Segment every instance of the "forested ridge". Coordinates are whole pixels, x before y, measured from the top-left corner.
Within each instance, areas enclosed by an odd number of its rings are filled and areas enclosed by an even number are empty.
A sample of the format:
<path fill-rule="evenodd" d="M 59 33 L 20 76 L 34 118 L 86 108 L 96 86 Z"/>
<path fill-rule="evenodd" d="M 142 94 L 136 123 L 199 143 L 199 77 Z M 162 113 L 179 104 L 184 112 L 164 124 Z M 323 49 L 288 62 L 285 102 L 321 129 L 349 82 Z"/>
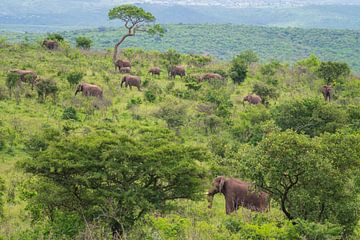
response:
<path fill-rule="evenodd" d="M 129 74 L 115 70 L 110 51 L 89 49 L 91 42 L 86 38 L 77 38 L 77 48 L 66 41 L 77 36 L 74 32 L 62 34 L 65 39 L 58 42 L 42 42 L 45 36 L 33 36 L 40 41 L 22 40 L 18 43 L 1 39 L 0 46 L 0 239 L 260 239 L 358 239 L 360 235 L 359 219 L 360 163 L 360 78 L 344 62 L 352 63 L 337 48 L 340 57 L 328 62 L 306 52 L 291 64 L 276 60 L 285 57 L 276 52 L 244 51 L 249 44 L 222 54 L 237 55 L 227 61 L 208 56 L 178 53 L 205 51 L 215 55 L 218 50 L 192 40 L 209 36 L 198 35 L 200 27 L 216 36 L 224 26 L 201 25 L 168 26 L 167 40 L 157 40 L 163 51 L 147 50 L 151 41 L 140 35 L 124 43 L 120 58 L 131 62 L 131 74 L 141 78 L 139 89 L 124 77 Z M 270 195 L 270 209 L 260 212 L 241 207 L 236 212 L 226 215 L 224 195 L 216 194 L 212 209 L 208 208 L 207 195 L 216 176 L 239 179 L 251 183 L 254 191 L 263 191 Z M 106 48 L 114 44 L 115 31 L 77 32 L 92 39 L 97 47 L 107 38 Z M 176 36 L 178 41 L 186 41 L 192 48 L 183 48 L 167 43 Z M 256 35 L 273 29 L 243 27 Z M 177 76 L 172 68 L 176 65 L 184 66 L 185 76 Z M 270 37 L 264 48 L 276 48 L 277 44 Z M 160 67 L 160 76 L 148 73 L 151 67 Z M 290 38 L 305 41 L 294 33 L 288 32 Z M 328 38 L 325 29 L 320 38 Z M 89 89 L 80 83 L 92 84 Z M 233 25 L 226 25 L 227 29 L 233 29 Z M 218 45 L 228 44 L 214 41 Z M 95 39 L 100 35 L 104 40 Z"/>
<path fill-rule="evenodd" d="M 221 59 L 229 60 L 239 52 L 251 49 L 257 52 L 263 61 L 268 61 L 272 59 L 277 59 L 284 62 L 292 63 L 301 58 L 305 58 L 311 54 L 316 54 L 322 61 L 338 61 L 347 62 L 355 72 L 360 72 L 360 51 L 358 47 L 360 44 L 360 32 L 351 30 L 311 29 L 266 27 L 226 24 L 176 24 L 174 25 L 164 25 L 166 32 L 163 38 L 149 37 L 144 34 L 140 34 L 137 38 L 130 39 L 123 44 L 127 47 L 139 47 L 143 49 L 165 51 L 171 48 L 183 53 L 209 54 Z M 77 36 L 85 36 L 89 38 L 93 41 L 93 47 L 97 49 L 111 49 L 118 39 L 119 30 L 115 28 L 99 28 L 97 29 L 88 29 L 63 32 L 61 34 L 74 43 Z M 3 32 L 3 37 L 5 37 L 11 42 L 41 41 L 44 35 L 32 33 L 25 33 Z"/>

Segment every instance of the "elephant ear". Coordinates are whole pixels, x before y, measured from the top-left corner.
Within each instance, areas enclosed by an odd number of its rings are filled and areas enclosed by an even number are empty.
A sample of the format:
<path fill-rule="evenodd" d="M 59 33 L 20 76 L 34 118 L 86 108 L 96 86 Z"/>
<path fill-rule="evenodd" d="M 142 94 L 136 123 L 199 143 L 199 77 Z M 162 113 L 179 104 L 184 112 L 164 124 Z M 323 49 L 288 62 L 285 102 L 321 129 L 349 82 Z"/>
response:
<path fill-rule="evenodd" d="M 225 181 L 225 177 L 221 177 L 220 179 L 219 188 L 219 192 L 223 192 L 222 191 Z"/>

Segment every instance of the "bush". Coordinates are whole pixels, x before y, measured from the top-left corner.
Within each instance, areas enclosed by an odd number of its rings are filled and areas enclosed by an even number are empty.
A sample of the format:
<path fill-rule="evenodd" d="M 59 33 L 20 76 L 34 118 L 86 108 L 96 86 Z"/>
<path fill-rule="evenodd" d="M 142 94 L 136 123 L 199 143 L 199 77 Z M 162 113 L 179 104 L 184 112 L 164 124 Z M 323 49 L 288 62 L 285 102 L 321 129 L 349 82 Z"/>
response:
<path fill-rule="evenodd" d="M 330 84 L 336 82 L 341 77 L 345 77 L 349 76 L 350 72 L 350 68 L 346 63 L 332 62 L 322 62 L 317 70 L 317 74 L 320 78 L 324 79 L 326 84 Z"/>
<path fill-rule="evenodd" d="M 135 106 L 137 106 L 141 104 L 142 102 L 141 98 L 137 97 L 136 98 L 132 98 L 128 101 L 127 105 L 127 109 L 129 109 Z"/>
<path fill-rule="evenodd" d="M 270 99 L 274 98 L 276 99 L 279 95 L 276 88 L 267 84 L 260 82 L 259 82 L 253 85 L 253 92 L 259 96 L 260 96 L 264 105 L 268 105 Z"/>
<path fill-rule="evenodd" d="M 247 77 L 248 67 L 247 63 L 242 59 L 240 55 L 237 55 L 232 61 L 229 75 L 232 79 L 234 83 L 239 84 L 245 81 L 246 77 Z"/>
<path fill-rule="evenodd" d="M 79 83 L 80 83 L 80 82 L 84 76 L 85 75 L 81 72 L 72 72 L 67 75 L 67 80 L 71 86 L 75 85 Z"/>
<path fill-rule="evenodd" d="M 168 102 L 160 108 L 158 112 L 155 115 L 155 116 L 164 120 L 167 124 L 169 128 L 176 129 L 183 125 L 187 119 L 186 114 L 186 109 L 184 105 L 174 102 L 175 103 Z"/>
<path fill-rule="evenodd" d="M 64 38 L 61 34 L 57 33 L 50 33 L 52 34 L 48 34 L 47 39 L 52 40 L 54 40 L 60 42 L 64 41 Z"/>
<path fill-rule="evenodd" d="M 90 49 L 90 48 L 92 44 L 92 40 L 84 36 L 80 36 L 76 38 L 76 47 L 84 49 Z"/>
<path fill-rule="evenodd" d="M 295 100 L 278 105 L 272 109 L 272 114 L 277 125 L 282 129 L 292 129 L 299 133 L 304 133 L 312 137 L 320 135 L 322 133 L 327 132 L 334 133 L 338 129 L 344 127 L 348 119 L 346 111 L 339 107 L 333 104 L 327 104 L 317 99 L 302 99 L 300 100 Z"/>
<path fill-rule="evenodd" d="M 63 113 L 62 118 L 62 119 L 66 120 L 70 120 L 70 119 L 74 120 L 78 120 L 76 109 L 72 107 L 69 107 L 65 108 L 65 109 Z"/>
<path fill-rule="evenodd" d="M 47 79 L 46 80 L 42 80 L 37 83 L 36 87 L 39 99 L 39 101 L 44 102 L 46 99 L 48 95 L 53 95 L 54 102 L 56 98 L 56 94 L 58 90 L 58 88 L 55 81 Z"/>
<path fill-rule="evenodd" d="M 199 84 L 196 78 L 192 76 L 186 76 L 185 81 L 186 82 L 185 85 L 188 89 L 194 90 L 196 91 L 200 89 L 201 88 L 201 84 Z"/>

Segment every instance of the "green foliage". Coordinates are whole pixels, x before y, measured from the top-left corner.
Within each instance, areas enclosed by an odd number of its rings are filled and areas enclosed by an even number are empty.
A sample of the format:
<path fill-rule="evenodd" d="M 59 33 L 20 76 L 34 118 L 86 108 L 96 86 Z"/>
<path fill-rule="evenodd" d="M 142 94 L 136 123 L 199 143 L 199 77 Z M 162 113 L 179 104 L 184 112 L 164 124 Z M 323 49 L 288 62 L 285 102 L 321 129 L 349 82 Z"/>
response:
<path fill-rule="evenodd" d="M 84 36 L 80 36 L 76 38 L 76 47 L 84 49 L 90 49 L 92 44 L 92 40 L 89 38 Z"/>
<path fill-rule="evenodd" d="M 205 156 L 203 151 L 197 147 L 179 143 L 173 134 L 164 129 L 153 127 L 140 128 L 136 126 L 138 133 L 130 138 L 128 133 L 108 126 L 108 132 L 104 129 L 85 135 L 80 135 L 76 133 L 61 137 L 60 141 L 55 140 L 45 141 L 48 146 L 43 151 L 31 152 L 32 159 L 22 162 L 25 171 L 37 175 L 40 181 L 34 185 L 37 194 L 29 199 L 38 198 L 34 203 L 38 205 L 42 217 L 49 216 L 48 209 L 57 209 L 65 214 L 71 214 L 88 220 L 101 219 L 114 233 L 123 234 L 123 229 L 127 230 L 146 213 L 155 209 L 163 211 L 172 206 L 169 200 L 174 200 L 179 198 L 196 199 L 201 195 L 201 177 L 204 173 L 201 167 L 194 162 L 203 160 Z M 53 191 L 49 192 L 41 186 L 50 186 Z M 47 198 L 39 201 L 45 193 Z M 43 139 L 42 135 L 37 137 Z"/>
<path fill-rule="evenodd" d="M 343 127 L 346 123 L 348 119 L 346 112 L 341 108 L 332 104 L 327 104 L 318 99 L 301 99 L 299 100 L 294 100 L 275 106 L 272 110 L 273 117 L 277 125 L 282 129 L 292 129 L 299 133 L 304 133 L 310 136 L 317 136 L 325 132 L 334 132 L 338 129 Z"/>
<path fill-rule="evenodd" d="M 80 82 L 83 78 L 84 77 L 84 73 L 75 71 L 76 72 L 72 72 L 67 75 L 67 80 L 71 86 L 73 86 L 79 83 L 80 83 Z"/>
<path fill-rule="evenodd" d="M 214 89 L 206 92 L 203 98 L 203 100 L 211 103 L 215 105 L 215 114 L 220 117 L 226 118 L 226 117 L 230 116 L 231 112 L 231 108 L 233 107 L 233 103 L 231 102 L 229 94 L 220 90 L 216 90 Z"/>
<path fill-rule="evenodd" d="M 11 72 L 7 74 L 6 81 L 6 85 L 11 92 L 15 87 L 17 87 L 20 82 L 20 78 L 19 74 Z"/>
<path fill-rule="evenodd" d="M 258 57 L 257 53 L 252 50 L 246 50 L 238 55 L 237 57 L 240 61 L 240 58 L 244 64 L 249 67 L 252 63 L 255 63 L 259 61 L 259 57 Z"/>
<path fill-rule="evenodd" d="M 62 119 L 66 120 L 70 120 L 70 119 L 74 120 L 78 120 L 78 118 L 77 113 L 75 108 L 71 107 L 67 107 L 66 109 L 65 107 L 62 117 Z"/>
<path fill-rule="evenodd" d="M 132 98 L 128 101 L 127 108 L 127 109 L 131 109 L 132 107 L 140 105 L 142 102 L 141 98 L 137 97 L 138 98 Z"/>
<path fill-rule="evenodd" d="M 176 129 L 183 125 L 187 119 L 186 110 L 185 106 L 181 104 L 174 102 L 167 102 L 167 103 L 160 107 L 159 111 L 155 114 L 156 116 L 157 117 L 162 119 L 166 122 L 168 127 L 174 129 Z"/>
<path fill-rule="evenodd" d="M 341 77 L 347 77 L 350 73 L 350 69 L 348 65 L 349 64 L 337 62 L 322 62 L 319 67 L 317 71 L 317 75 L 321 78 L 325 80 L 326 84 L 328 84 L 335 83 Z"/>
<path fill-rule="evenodd" d="M 3 182 L 2 178 L 0 178 L 0 220 L 2 219 L 4 215 L 3 211 L 4 201 L 4 195 L 5 189 L 4 180 Z"/>
<path fill-rule="evenodd" d="M 298 66 L 304 67 L 312 72 L 316 72 L 318 69 L 321 63 L 320 59 L 315 55 L 313 54 L 311 54 L 308 58 L 302 59 L 298 61 L 297 61 L 295 65 Z"/>
<path fill-rule="evenodd" d="M 247 62 L 243 59 L 241 55 L 237 55 L 239 56 L 234 57 L 232 61 L 230 70 L 229 75 L 232 79 L 234 83 L 240 84 L 240 83 L 244 82 L 247 76 L 248 68 Z"/>
<path fill-rule="evenodd" d="M 54 80 L 46 79 L 45 80 L 41 80 L 36 84 L 36 88 L 38 95 L 40 101 L 43 102 L 45 101 L 48 95 L 52 95 L 55 102 L 55 100 L 58 89 L 56 82 Z"/>
<path fill-rule="evenodd" d="M 125 22 L 129 21 L 134 23 L 135 21 L 142 22 L 151 22 L 155 21 L 155 17 L 149 12 L 143 11 L 145 10 L 141 8 L 134 5 L 129 4 L 126 4 L 113 8 L 109 11 L 108 16 L 110 20 L 119 19 Z"/>
<path fill-rule="evenodd" d="M 239 155 L 241 168 L 241 175 L 250 178 L 259 187 L 270 193 L 273 199 L 277 201 L 285 215 L 290 219 L 299 218 L 321 223 L 325 220 L 342 225 L 345 235 L 351 233 L 359 219 L 359 205 L 357 198 L 358 190 L 350 187 L 354 178 L 354 173 L 359 171 L 359 161 L 360 147 L 359 142 L 360 134 L 338 133 L 330 137 L 328 133 L 320 138 L 312 139 L 304 135 L 300 135 L 292 131 L 288 131 L 271 133 L 253 149 L 242 149 Z M 345 143 L 352 149 L 350 153 L 344 150 Z M 340 139 L 343 144 L 335 146 Z M 346 213 L 348 217 L 343 218 Z"/>
<path fill-rule="evenodd" d="M 197 81 L 196 77 L 192 76 L 189 76 L 189 75 L 185 77 L 185 82 L 186 82 L 185 86 L 189 89 L 197 91 L 198 90 L 201 88 L 201 84 Z"/>
<path fill-rule="evenodd" d="M 266 105 L 268 104 L 270 99 L 274 98 L 275 99 L 279 97 L 279 95 L 276 88 L 268 84 L 262 82 L 258 82 L 253 85 L 253 92 L 257 95 L 261 97 L 262 101 L 262 103 Z"/>
<path fill-rule="evenodd" d="M 51 33 L 47 35 L 47 39 L 52 40 L 59 41 L 57 42 L 62 42 L 64 41 L 64 37 L 59 33 Z"/>
<path fill-rule="evenodd" d="M 177 50 L 172 49 L 168 49 L 167 51 L 162 54 L 162 56 L 163 62 L 169 72 L 172 67 L 177 65 L 181 63 L 181 54 L 176 51 Z"/>
<path fill-rule="evenodd" d="M 296 223 L 294 226 L 298 233 L 306 239 L 311 240 L 334 240 L 341 239 L 343 229 L 341 228 L 343 227 L 333 224 L 329 223 L 321 224 L 307 221 L 299 219 L 298 220 L 297 218 Z"/>
<path fill-rule="evenodd" d="M 262 65 L 260 71 L 262 75 L 268 79 L 272 77 L 276 74 L 277 71 L 281 66 L 280 62 L 277 60 L 271 60 L 270 63 L 269 63 Z"/>

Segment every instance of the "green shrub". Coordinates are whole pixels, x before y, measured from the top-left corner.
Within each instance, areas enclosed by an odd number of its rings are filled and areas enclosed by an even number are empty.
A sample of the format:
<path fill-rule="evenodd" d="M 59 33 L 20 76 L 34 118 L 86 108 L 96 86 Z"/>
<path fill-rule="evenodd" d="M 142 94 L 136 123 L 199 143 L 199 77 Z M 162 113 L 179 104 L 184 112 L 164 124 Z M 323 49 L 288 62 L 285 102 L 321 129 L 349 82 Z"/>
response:
<path fill-rule="evenodd" d="M 137 97 L 133 98 L 132 98 L 128 101 L 127 105 L 127 109 L 129 109 L 135 106 L 137 106 L 141 104 L 142 102 L 141 98 Z"/>
<path fill-rule="evenodd" d="M 325 132 L 329 132 L 334 133 L 338 129 L 344 127 L 348 119 L 346 111 L 334 104 L 328 104 L 318 99 L 302 99 L 298 100 L 293 100 L 289 102 L 285 102 L 278 105 L 272 109 L 272 114 L 277 125 L 282 129 L 292 129 L 299 133 L 304 133 L 310 136 L 317 136 Z"/>
<path fill-rule="evenodd" d="M 36 87 L 39 99 L 40 102 L 44 102 L 46 99 L 48 95 L 52 95 L 54 100 L 55 101 L 58 88 L 56 83 L 54 80 L 44 79 L 46 80 L 42 80 L 37 83 Z"/>
<path fill-rule="evenodd" d="M 67 107 L 66 109 L 65 107 L 62 117 L 62 119 L 66 120 L 70 120 L 70 119 L 74 120 L 78 120 L 76 109 L 72 107 Z"/>
<path fill-rule="evenodd" d="M 245 81 L 246 77 L 247 77 L 248 67 L 247 63 L 240 57 L 242 56 L 237 56 L 232 60 L 229 75 L 233 81 L 234 83 L 239 84 Z"/>
<path fill-rule="evenodd" d="M 279 95 L 276 88 L 267 84 L 260 82 L 258 82 L 253 85 L 253 92 L 259 96 L 260 96 L 264 105 L 268 105 L 270 99 L 274 98 L 275 100 Z"/>
<path fill-rule="evenodd" d="M 57 33 L 50 33 L 52 34 L 48 34 L 47 39 L 52 40 L 54 40 L 60 42 L 64 41 L 64 38 L 61 34 Z"/>
<path fill-rule="evenodd" d="M 92 44 L 92 40 L 84 36 L 80 36 L 76 38 L 76 47 L 84 49 L 90 49 Z"/>
<path fill-rule="evenodd" d="M 76 72 L 72 72 L 67 75 L 67 80 L 71 86 L 78 84 L 83 79 L 84 75 L 82 72 L 78 72 L 74 71 Z"/>

